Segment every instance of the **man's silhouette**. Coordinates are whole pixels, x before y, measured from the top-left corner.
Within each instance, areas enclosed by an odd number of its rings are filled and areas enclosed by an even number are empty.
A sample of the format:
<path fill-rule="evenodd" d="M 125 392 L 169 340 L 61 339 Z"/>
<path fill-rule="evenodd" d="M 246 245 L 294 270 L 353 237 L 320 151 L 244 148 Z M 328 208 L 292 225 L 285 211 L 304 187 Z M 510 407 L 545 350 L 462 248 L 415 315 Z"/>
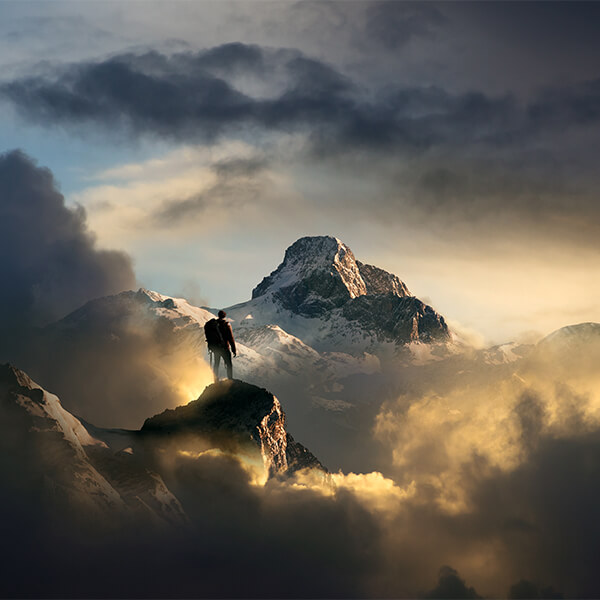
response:
<path fill-rule="evenodd" d="M 226 315 L 225 311 L 221 310 L 218 313 L 218 319 L 211 319 L 205 324 L 204 328 L 209 351 L 213 353 L 213 367 L 215 382 L 219 380 L 219 371 L 221 358 L 224 362 L 227 370 L 227 378 L 232 380 L 232 354 L 236 357 L 236 348 L 231 326 L 225 319 Z"/>

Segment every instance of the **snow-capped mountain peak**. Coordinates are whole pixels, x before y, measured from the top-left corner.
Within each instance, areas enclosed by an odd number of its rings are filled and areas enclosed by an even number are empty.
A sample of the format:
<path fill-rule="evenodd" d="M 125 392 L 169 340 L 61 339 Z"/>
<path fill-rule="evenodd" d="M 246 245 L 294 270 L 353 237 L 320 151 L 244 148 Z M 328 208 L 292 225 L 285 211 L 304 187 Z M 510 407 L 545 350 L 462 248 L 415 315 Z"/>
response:
<path fill-rule="evenodd" d="M 57 396 L 48 392 L 36 383 L 25 373 L 9 364 L 0 365 L 0 379 L 2 388 L 10 389 L 15 392 L 14 400 L 21 410 L 36 421 L 37 431 L 59 431 L 67 441 L 71 443 L 78 456 L 84 455 L 83 447 L 96 445 L 106 447 L 103 442 L 92 437 L 77 418 L 63 408 Z M 45 429 L 40 426 L 43 421 Z"/>
<path fill-rule="evenodd" d="M 252 291 L 252 299 L 267 295 L 275 296 L 289 308 L 293 308 L 306 316 L 312 316 L 332 308 L 340 306 L 349 300 L 369 294 L 382 294 L 391 293 L 399 297 L 411 296 L 408 289 L 396 276 L 370 265 L 366 265 L 356 260 L 352 250 L 339 239 L 331 236 L 301 237 L 286 250 L 283 262 Z"/>
<path fill-rule="evenodd" d="M 302 237 L 286 250 L 283 262 L 254 289 L 250 301 L 227 308 L 228 316 L 237 323 L 246 326 L 278 325 L 284 330 L 320 351 L 342 351 L 354 354 L 377 351 L 389 343 L 392 347 L 414 341 L 446 341 L 450 337 L 444 319 L 430 307 L 411 295 L 406 286 L 398 277 L 379 268 L 359 262 L 349 247 L 333 236 Z"/>

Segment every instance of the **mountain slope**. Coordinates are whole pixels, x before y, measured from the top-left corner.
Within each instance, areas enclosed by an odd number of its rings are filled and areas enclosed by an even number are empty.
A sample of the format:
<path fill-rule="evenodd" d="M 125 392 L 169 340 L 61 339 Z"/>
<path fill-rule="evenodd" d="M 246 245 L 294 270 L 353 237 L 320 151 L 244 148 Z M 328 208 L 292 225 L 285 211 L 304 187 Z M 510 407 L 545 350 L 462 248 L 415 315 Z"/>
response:
<path fill-rule="evenodd" d="M 64 318 L 40 330 L 32 341 L 13 360 L 35 378 L 57 393 L 68 410 L 99 426 L 139 428 L 147 416 L 196 398 L 212 378 L 206 359 L 203 323 L 213 315 L 182 300 L 168 297 L 143 289 L 92 300 Z"/>
<path fill-rule="evenodd" d="M 26 370 L 57 392 L 66 408 L 90 422 L 103 427 L 124 426 L 133 429 L 140 427 L 147 415 L 194 400 L 213 379 L 209 366 L 203 324 L 215 315 L 207 310 L 191 305 L 184 299 L 171 297 L 143 288 L 93 300 L 67 316 L 39 331 L 35 339 L 18 358 Z M 308 377 L 318 397 L 327 394 L 319 390 L 326 384 L 355 373 L 373 373 L 380 369 L 377 357 L 360 354 L 353 356 L 343 352 L 321 353 L 275 324 L 260 327 L 233 327 L 239 355 L 234 363 L 234 376 L 269 389 L 280 395 L 288 390 L 280 384 L 299 381 Z"/>
<path fill-rule="evenodd" d="M 600 361 L 600 323 L 587 322 L 563 327 L 553 332 L 538 342 L 527 357 L 524 366 L 524 372 L 535 371 L 546 371 L 549 377 L 554 378 L 560 376 L 562 382 L 574 384 L 581 389 L 586 388 L 588 393 L 595 395 L 600 383 L 600 374 L 597 369 Z"/>
<path fill-rule="evenodd" d="M 135 462 L 129 454 L 114 455 L 104 441 L 90 434 L 82 422 L 63 408 L 58 397 L 44 390 L 25 373 L 9 365 L 0 365 L 0 408 L 2 419 L 2 432 L 0 439 L 2 461 L 0 467 L 3 484 L 30 502 L 42 496 L 49 511 L 64 512 L 75 519 L 93 517 L 110 521 L 117 515 L 127 518 L 139 518 L 162 524 L 185 523 L 186 517 L 178 502 L 167 489 L 161 477 Z"/>
<path fill-rule="evenodd" d="M 398 365 L 442 359 L 450 346 L 448 329 L 442 316 L 414 296 L 397 276 L 358 261 L 347 246 L 333 237 L 302 238 L 287 249 L 283 263 L 256 287 L 251 301 L 229 308 L 239 355 L 234 361 L 234 376 L 269 390 L 285 400 L 291 431 L 317 450 L 331 464 L 341 465 L 338 459 L 346 460 L 348 444 L 365 419 L 371 419 L 389 379 L 388 370 L 396 370 Z M 15 361 L 57 393 L 68 410 L 101 427 L 139 428 L 147 416 L 194 400 L 213 379 L 208 364 L 203 324 L 217 312 L 193 306 L 183 298 L 174 298 L 144 289 L 93 300 L 59 321 L 44 328 Z M 335 461 L 330 452 L 333 448 L 339 448 Z"/>

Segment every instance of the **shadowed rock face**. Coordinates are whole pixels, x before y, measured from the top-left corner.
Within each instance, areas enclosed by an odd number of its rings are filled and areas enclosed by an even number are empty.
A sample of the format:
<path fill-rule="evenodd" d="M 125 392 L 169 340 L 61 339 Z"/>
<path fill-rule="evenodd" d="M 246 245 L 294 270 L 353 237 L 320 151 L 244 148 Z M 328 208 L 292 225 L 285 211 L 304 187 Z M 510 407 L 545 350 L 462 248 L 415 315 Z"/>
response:
<path fill-rule="evenodd" d="M 432 308 L 415 297 L 400 297 L 389 293 L 384 295 L 370 296 L 361 296 L 346 303 L 342 309 L 344 317 L 350 321 L 357 321 L 364 327 L 384 338 L 388 336 L 395 340 L 432 342 L 437 341 L 443 341 L 449 338 L 448 328 L 443 317 Z"/>
<path fill-rule="evenodd" d="M 237 380 L 227 380 L 210 385 L 197 400 L 185 406 L 167 410 L 160 414 L 146 420 L 140 432 L 142 436 L 152 436 L 153 438 L 197 435 L 210 440 L 217 448 L 233 441 L 260 451 L 270 476 L 290 474 L 303 468 L 317 468 L 326 470 L 311 453 L 288 434 L 285 428 L 285 415 L 278 399 L 265 389 Z"/>
<path fill-rule="evenodd" d="M 384 270 L 372 265 L 365 264 L 357 260 L 356 263 L 362 278 L 365 283 L 366 294 L 386 294 L 391 293 L 399 297 L 403 297 L 411 295 L 406 285 L 396 275 L 389 273 Z"/>

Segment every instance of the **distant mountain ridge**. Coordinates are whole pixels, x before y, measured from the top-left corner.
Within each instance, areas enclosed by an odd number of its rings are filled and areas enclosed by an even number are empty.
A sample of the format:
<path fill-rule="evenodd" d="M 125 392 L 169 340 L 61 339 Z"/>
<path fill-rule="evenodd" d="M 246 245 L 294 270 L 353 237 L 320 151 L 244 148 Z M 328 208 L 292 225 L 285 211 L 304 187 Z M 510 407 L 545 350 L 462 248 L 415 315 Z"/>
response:
<path fill-rule="evenodd" d="M 347 383 L 349 377 L 371 377 L 381 372 L 384 361 L 410 361 L 437 358 L 449 350 L 450 333 L 443 317 L 409 292 L 407 286 L 397 276 L 357 260 L 349 247 L 335 237 L 303 237 L 287 248 L 283 263 L 255 287 L 251 300 L 226 309 L 232 322 L 239 353 L 234 364 L 234 376 L 290 398 L 290 389 L 295 390 L 288 408 L 293 423 L 298 423 L 296 410 L 314 404 L 326 411 L 341 412 L 361 401 L 355 385 Z M 92 300 L 60 320 L 37 331 L 35 339 L 14 359 L 38 379 L 59 393 L 67 409 L 100 426 L 138 428 L 148 414 L 196 398 L 212 378 L 208 368 L 203 323 L 215 316 L 216 310 L 194 306 L 187 301 L 142 288 Z M 59 368 L 48 356 L 62 357 Z"/>

